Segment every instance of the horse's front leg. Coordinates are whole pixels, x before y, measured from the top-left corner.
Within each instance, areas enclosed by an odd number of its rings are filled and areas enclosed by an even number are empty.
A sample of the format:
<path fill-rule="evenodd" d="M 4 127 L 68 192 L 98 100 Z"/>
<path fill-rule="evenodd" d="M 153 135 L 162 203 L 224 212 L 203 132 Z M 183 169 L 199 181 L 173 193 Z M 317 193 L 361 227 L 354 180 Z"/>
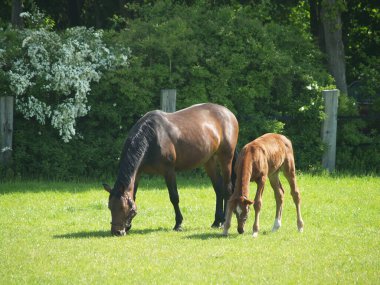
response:
<path fill-rule="evenodd" d="M 166 183 L 169 193 L 170 200 L 174 208 L 175 212 L 175 220 L 176 222 L 174 227 L 173 230 L 178 231 L 182 231 L 182 227 L 181 227 L 183 219 L 179 206 L 179 197 L 177 188 L 176 177 L 174 170 L 169 172 L 165 175 L 165 179 Z"/>

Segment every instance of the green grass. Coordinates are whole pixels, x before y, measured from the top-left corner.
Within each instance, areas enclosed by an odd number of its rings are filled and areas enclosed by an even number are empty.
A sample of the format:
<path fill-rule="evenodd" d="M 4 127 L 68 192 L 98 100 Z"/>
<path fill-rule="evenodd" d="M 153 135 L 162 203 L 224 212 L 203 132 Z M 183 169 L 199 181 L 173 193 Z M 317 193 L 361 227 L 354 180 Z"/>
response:
<path fill-rule="evenodd" d="M 214 194 L 208 179 L 179 179 L 180 205 L 184 217 L 183 232 L 175 232 L 171 230 L 174 225 L 174 213 L 162 179 L 142 179 L 137 198 L 138 214 L 128 235 L 119 238 L 110 236 L 110 214 L 107 208 L 107 194 L 98 183 L 25 182 L 0 183 L 0 284 L 200 284 L 254 284 L 380 284 L 380 177 L 342 177 L 312 176 L 304 174 L 298 177 L 303 200 L 302 211 L 305 227 L 304 233 L 298 233 L 296 227 L 296 215 L 288 185 L 284 182 L 286 192 L 282 228 L 276 233 L 270 232 L 274 218 L 275 204 L 272 190 L 268 184 L 264 193 L 260 236 L 256 239 L 252 238 L 253 211 L 247 221 L 245 234 L 238 235 L 236 229 L 236 219 L 233 218 L 229 237 L 221 237 L 221 230 L 210 229 L 213 218 Z M 255 185 L 251 183 L 251 197 L 254 196 Z"/>

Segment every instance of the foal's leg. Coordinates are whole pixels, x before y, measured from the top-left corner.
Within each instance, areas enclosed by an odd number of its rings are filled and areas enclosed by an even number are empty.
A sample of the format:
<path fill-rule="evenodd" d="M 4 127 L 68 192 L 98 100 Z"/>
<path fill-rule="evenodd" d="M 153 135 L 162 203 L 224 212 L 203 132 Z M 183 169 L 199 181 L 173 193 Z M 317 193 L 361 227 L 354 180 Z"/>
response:
<path fill-rule="evenodd" d="M 211 181 L 216 195 L 215 217 L 213 224 L 210 226 L 215 227 L 220 227 L 224 221 L 223 202 L 223 195 L 222 180 L 217 170 L 217 163 L 215 157 L 212 157 L 205 165 L 205 170 Z"/>
<path fill-rule="evenodd" d="M 266 176 L 262 176 L 255 180 L 257 184 L 257 189 L 254 201 L 255 219 L 253 227 L 253 237 L 257 237 L 258 236 L 259 228 L 259 217 L 262 204 L 262 195 L 263 193 L 266 180 L 267 177 Z"/>
<path fill-rule="evenodd" d="M 181 226 L 183 219 L 179 206 L 179 197 L 177 188 L 176 177 L 174 170 L 172 170 L 167 173 L 166 172 L 165 179 L 166 183 L 169 193 L 170 200 L 174 208 L 175 212 L 175 216 L 176 223 L 173 229 L 174 230 L 178 231 L 182 231 L 182 227 Z"/>
<path fill-rule="evenodd" d="M 231 225 L 231 221 L 233 212 L 233 206 L 232 202 L 229 201 L 227 204 L 227 207 L 225 217 L 225 221 L 223 225 L 223 235 L 227 236 L 228 234 L 229 229 Z"/>
<path fill-rule="evenodd" d="M 279 179 L 278 172 L 276 172 L 276 173 L 269 177 L 270 183 L 274 191 L 274 194 L 276 202 L 276 214 L 274 224 L 272 230 L 273 232 L 278 230 L 281 226 L 282 214 L 284 195 L 284 191 L 281 184 Z"/>
<path fill-rule="evenodd" d="M 301 196 L 297 185 L 295 171 L 295 167 L 294 158 L 290 157 L 285 160 L 284 165 L 284 174 L 289 183 L 291 190 L 291 194 L 296 207 L 297 217 L 297 225 L 299 232 L 303 232 L 304 223 L 302 219 L 300 206 L 301 204 Z"/>

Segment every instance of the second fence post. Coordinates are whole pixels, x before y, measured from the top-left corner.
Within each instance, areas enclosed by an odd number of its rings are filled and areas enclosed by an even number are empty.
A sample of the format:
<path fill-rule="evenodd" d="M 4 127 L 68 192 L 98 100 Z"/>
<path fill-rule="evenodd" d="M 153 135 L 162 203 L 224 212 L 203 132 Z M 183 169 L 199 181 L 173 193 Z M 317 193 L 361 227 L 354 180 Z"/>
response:
<path fill-rule="evenodd" d="M 14 97 L 10 96 L 0 97 L 0 165 L 7 167 L 11 159 L 12 153 L 12 147 L 13 125 L 13 113 Z"/>
<path fill-rule="evenodd" d="M 160 99 L 161 106 L 161 110 L 167 112 L 175 112 L 176 110 L 176 89 L 162 89 L 161 92 L 161 101 Z"/>
<path fill-rule="evenodd" d="M 332 90 L 326 90 L 322 91 L 324 100 L 325 108 L 325 114 L 326 116 L 322 126 L 322 140 L 326 147 L 323 155 L 322 162 L 322 166 L 330 172 L 335 171 L 336 155 L 336 148 L 337 126 L 338 98 L 341 91 L 336 89 Z"/>

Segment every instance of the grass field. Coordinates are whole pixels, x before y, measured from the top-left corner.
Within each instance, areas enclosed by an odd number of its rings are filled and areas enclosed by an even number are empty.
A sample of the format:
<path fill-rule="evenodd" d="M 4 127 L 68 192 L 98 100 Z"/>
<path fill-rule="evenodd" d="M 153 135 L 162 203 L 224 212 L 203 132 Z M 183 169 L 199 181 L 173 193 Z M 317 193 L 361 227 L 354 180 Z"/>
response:
<path fill-rule="evenodd" d="M 213 220 L 214 194 L 207 178 L 179 178 L 180 205 L 184 217 L 183 232 L 175 232 L 171 230 L 174 225 L 174 213 L 162 179 L 142 179 L 137 198 L 138 213 L 129 234 L 123 237 L 110 237 L 110 214 L 107 208 L 107 193 L 96 183 L 30 182 L 0 183 L 0 284 L 240 284 L 244 282 L 250 284 L 380 284 L 380 177 L 343 177 L 311 176 L 303 173 L 298 178 L 303 201 L 302 210 L 305 227 L 304 234 L 297 233 L 295 208 L 287 184 L 283 183 L 286 190 L 282 228 L 276 233 L 270 232 L 274 218 L 275 204 L 272 190 L 268 184 L 264 193 L 260 236 L 256 239 L 252 238 L 253 211 L 246 224 L 246 234 L 237 235 L 235 217 L 228 237 L 221 236 L 221 230 L 209 228 Z M 253 198 L 255 189 L 252 183 L 250 192 Z"/>

